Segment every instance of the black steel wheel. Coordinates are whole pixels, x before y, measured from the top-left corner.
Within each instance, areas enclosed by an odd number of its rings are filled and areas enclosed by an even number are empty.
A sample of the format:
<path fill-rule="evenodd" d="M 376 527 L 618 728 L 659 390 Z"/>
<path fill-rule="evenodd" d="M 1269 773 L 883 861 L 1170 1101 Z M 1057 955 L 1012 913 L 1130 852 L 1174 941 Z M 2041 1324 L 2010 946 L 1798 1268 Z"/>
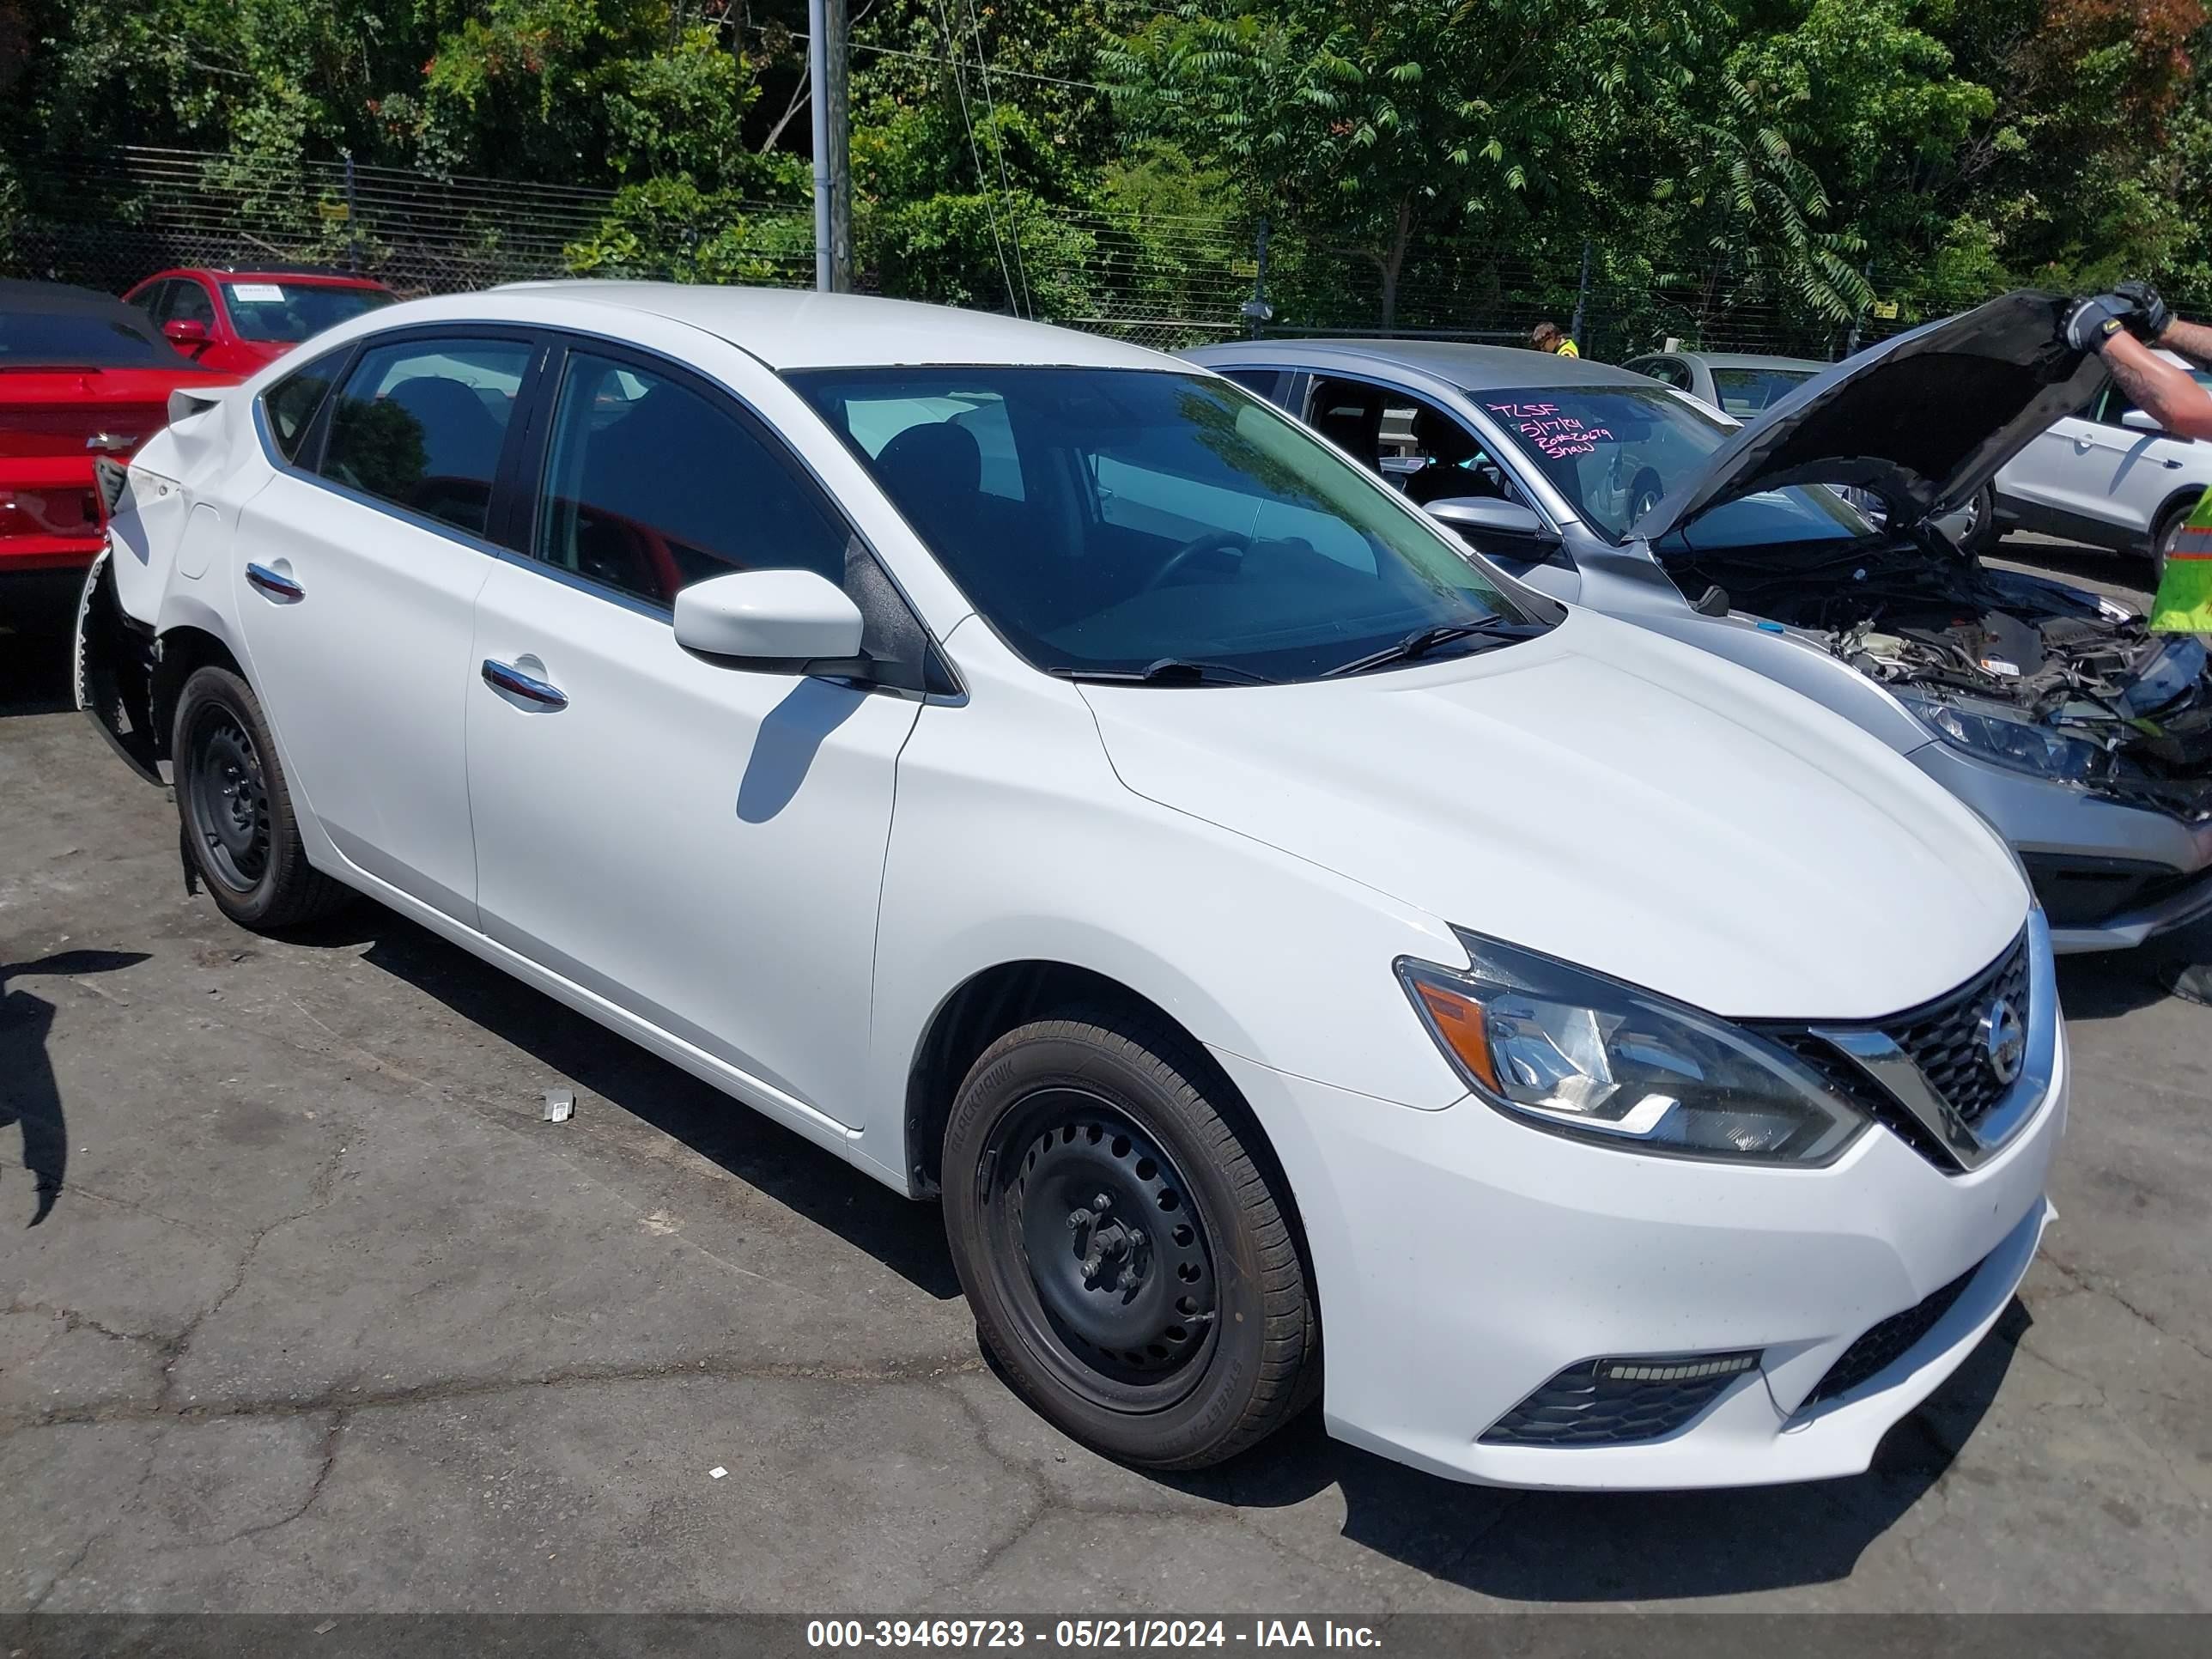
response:
<path fill-rule="evenodd" d="M 257 698 L 242 678 L 227 666 L 210 665 L 194 670 L 179 690 L 171 728 L 171 753 L 184 855 L 221 910 L 235 923 L 258 930 L 281 930 L 339 908 L 351 898 L 350 890 L 315 870 L 307 861 L 280 760 Z"/>
<path fill-rule="evenodd" d="M 1200 1468 L 1236 1455 L 1289 1420 L 1318 1389 L 1319 1322 L 1280 1175 L 1249 1113 L 1195 1045 L 1161 1022 L 1100 1010 L 1032 1022 L 1004 1035 L 977 1060 L 956 1097 L 946 1127 L 942 1169 L 947 1237 L 982 1340 L 1009 1381 L 1046 1417 L 1077 1438 L 1133 1464 L 1159 1468 Z"/>
<path fill-rule="evenodd" d="M 203 866 L 210 878 L 237 895 L 250 895 L 266 872 L 270 855 L 270 804 L 260 754 L 235 712 L 220 702 L 210 702 L 198 705 L 184 756 L 179 795 L 189 828 L 203 854 Z"/>
<path fill-rule="evenodd" d="M 1038 1349 L 1052 1357 L 1069 1386 L 1115 1408 L 1158 1408 L 1186 1393 L 1200 1370 L 1218 1312 L 1206 1218 L 1176 1163 L 1121 1109 L 1089 1090 L 1048 1087 L 1030 1096 L 1003 1120 L 989 1156 L 1000 1188 L 989 1208 L 989 1268 Z"/>

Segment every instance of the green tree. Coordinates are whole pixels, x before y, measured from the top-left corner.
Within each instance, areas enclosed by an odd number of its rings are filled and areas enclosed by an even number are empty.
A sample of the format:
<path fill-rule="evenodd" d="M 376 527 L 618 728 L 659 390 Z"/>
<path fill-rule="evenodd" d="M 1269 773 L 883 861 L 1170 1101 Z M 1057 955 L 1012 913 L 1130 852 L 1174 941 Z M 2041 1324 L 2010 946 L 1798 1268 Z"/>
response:
<path fill-rule="evenodd" d="M 1510 237 L 1557 196 L 1600 100 L 1610 106 L 1668 99 L 1690 80 L 1721 12 L 1701 0 L 1498 0 L 1441 4 L 1398 0 L 1363 7 L 1300 0 L 1257 11 L 1237 4 L 1191 0 L 1107 47 L 1100 60 L 1117 84 L 1119 110 L 1133 131 L 1165 138 L 1234 179 L 1246 217 L 1265 214 L 1334 243 L 1374 265 L 1384 323 L 1394 321 L 1403 271 L 1420 232 L 1442 225 L 1469 236 Z"/>

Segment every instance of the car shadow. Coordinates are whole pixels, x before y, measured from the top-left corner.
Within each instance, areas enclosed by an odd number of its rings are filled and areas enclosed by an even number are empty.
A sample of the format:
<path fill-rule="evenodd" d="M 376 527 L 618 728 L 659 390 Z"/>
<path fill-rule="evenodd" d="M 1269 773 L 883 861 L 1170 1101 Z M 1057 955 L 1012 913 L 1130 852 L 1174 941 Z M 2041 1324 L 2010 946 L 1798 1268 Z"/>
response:
<path fill-rule="evenodd" d="M 12 1126 L 20 1128 L 22 1164 L 33 1177 L 33 1210 L 27 1226 L 37 1227 L 52 1213 L 64 1189 L 69 1145 L 66 1118 L 46 1046 L 56 1011 L 53 1004 L 22 988 L 21 981 L 32 976 L 70 977 L 123 969 L 148 959 L 144 952 L 75 950 L 15 963 L 0 963 L 0 1131 Z"/>
<path fill-rule="evenodd" d="M 772 821 L 795 797 L 824 740 L 867 700 L 870 694 L 861 688 L 810 678 L 802 679 L 762 720 L 740 785 L 736 804 L 737 817 L 745 823 L 758 824 Z"/>
<path fill-rule="evenodd" d="M 43 616 L 30 620 L 0 616 L 0 718 L 68 712 L 75 707 L 68 677 L 71 637 L 68 625 Z"/>
<path fill-rule="evenodd" d="M 1631 1494 L 1500 1492 L 1436 1478 L 1328 1438 L 1316 1408 L 1256 1450 L 1214 1470 L 1155 1475 L 1164 1486 L 1247 1510 L 1288 1510 L 1335 1488 L 1343 1507 L 1342 1537 L 1433 1577 L 1499 1600 L 1534 1604 L 1691 1600 L 1838 1581 L 1849 1577 L 1862 1554 L 1941 1480 L 1993 1401 L 2031 1317 L 2016 1299 L 1957 1373 L 1886 1437 L 1868 1474 L 1844 1480 L 1781 1487 Z M 304 945 L 368 945 L 362 959 L 426 994 L 867 1253 L 926 1294 L 946 1301 L 960 1294 L 934 1207 L 909 1202 L 816 1146 L 411 922 L 380 908 L 364 906 L 295 939 Z"/>
<path fill-rule="evenodd" d="M 941 1302 L 960 1295 L 936 1206 L 914 1203 L 831 1154 L 675 1066 L 393 912 L 362 903 L 327 924 L 293 933 L 294 942 L 308 945 L 368 945 L 361 959 L 427 994 L 463 1018 L 521 1049 L 556 1076 L 568 1079 L 678 1141 L 808 1220 L 844 1238 L 928 1296 Z"/>
<path fill-rule="evenodd" d="M 1329 1440 L 1315 1410 L 1260 1449 L 1218 1470 L 1161 1478 L 1183 1492 L 1252 1510 L 1302 1504 L 1334 1486 L 1341 1496 L 1344 1537 L 1436 1578 L 1503 1601 L 1575 1605 L 1604 1601 L 1675 1602 L 1842 1581 L 1851 1575 L 1861 1556 L 1942 1479 L 1992 1403 L 2032 1318 L 2016 1297 L 1957 1372 L 1885 1437 L 1867 1474 L 1844 1479 L 1780 1486 L 1641 1493 L 1512 1492 L 1456 1484 Z"/>
<path fill-rule="evenodd" d="M 2059 957 L 2057 964 L 2061 1007 L 2069 1022 L 2095 1022 L 2116 1018 L 2169 999 L 2168 975 L 2179 963 L 2212 961 L 2212 918 L 2131 950 Z"/>

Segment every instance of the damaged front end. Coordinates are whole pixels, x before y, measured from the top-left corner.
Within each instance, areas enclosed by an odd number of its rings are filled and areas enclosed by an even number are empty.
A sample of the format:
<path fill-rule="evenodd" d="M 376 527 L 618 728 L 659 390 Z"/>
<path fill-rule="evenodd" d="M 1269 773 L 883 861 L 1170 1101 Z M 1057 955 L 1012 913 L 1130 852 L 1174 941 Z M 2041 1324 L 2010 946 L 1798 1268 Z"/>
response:
<path fill-rule="evenodd" d="M 1980 758 L 2197 823 L 2212 817 L 2212 658 L 2199 637 L 2150 633 L 2141 617 L 2091 593 L 2019 573 L 1989 568 L 1927 533 L 1889 545 L 1850 544 L 1818 559 L 1800 545 L 1768 562 L 1751 549 L 1664 562 L 1686 593 L 1722 586 L 1737 607 L 1808 635 L 1893 693 L 1941 738 Z"/>

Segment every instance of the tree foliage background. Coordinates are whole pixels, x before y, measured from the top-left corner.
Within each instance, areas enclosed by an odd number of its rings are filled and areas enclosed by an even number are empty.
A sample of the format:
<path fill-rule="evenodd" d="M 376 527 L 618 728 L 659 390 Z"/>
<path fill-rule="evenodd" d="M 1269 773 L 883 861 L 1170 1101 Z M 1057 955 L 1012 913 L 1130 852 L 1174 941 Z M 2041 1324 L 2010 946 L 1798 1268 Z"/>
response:
<path fill-rule="evenodd" d="M 1839 334 L 1879 296 L 1910 318 L 2016 283 L 2076 287 L 2139 273 L 2212 301 L 2212 93 L 2195 66 L 2212 36 L 2201 0 L 850 0 L 857 242 L 864 283 L 889 292 L 1081 319 L 1109 292 L 1172 310 L 1249 277 L 1251 233 L 1268 222 L 1277 309 L 1310 320 L 1437 324 L 1571 305 L 1585 245 L 1605 289 L 1674 295 L 1634 326 L 1695 333 L 1700 319 L 1753 304 L 1788 313 L 1809 337 Z M 258 179 L 339 156 L 435 175 L 587 187 L 608 193 L 598 227 L 566 250 L 573 270 L 714 281 L 763 280 L 811 240 L 804 0 L 139 0 L 123 7 L 0 0 L 0 221 L 52 212 L 88 161 L 126 143 L 216 152 Z"/>

